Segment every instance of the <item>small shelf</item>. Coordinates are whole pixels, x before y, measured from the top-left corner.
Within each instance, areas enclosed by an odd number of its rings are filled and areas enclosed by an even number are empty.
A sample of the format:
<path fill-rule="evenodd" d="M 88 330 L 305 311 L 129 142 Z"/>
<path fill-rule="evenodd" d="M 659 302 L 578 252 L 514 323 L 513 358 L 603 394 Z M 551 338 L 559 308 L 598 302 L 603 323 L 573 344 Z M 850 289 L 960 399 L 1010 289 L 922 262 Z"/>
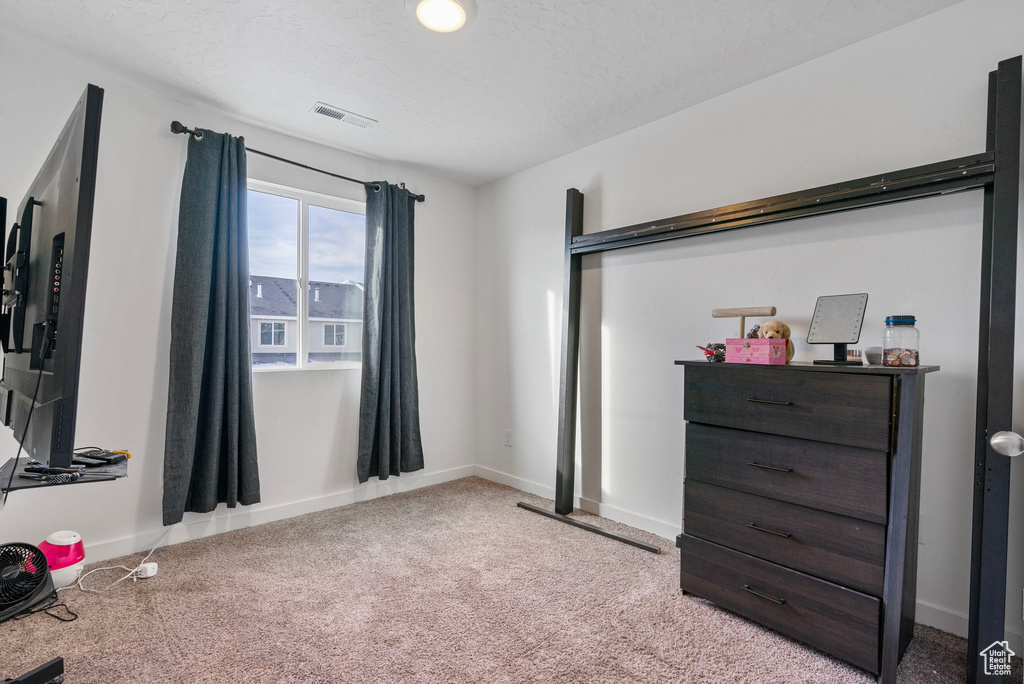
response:
<path fill-rule="evenodd" d="M 61 483 L 48 483 L 38 480 L 19 477 L 19 473 L 23 472 L 30 459 L 26 456 L 18 459 L 16 466 L 13 459 L 9 459 L 0 469 L 0 492 L 6 491 L 8 482 L 11 478 L 11 468 L 18 467 L 11 482 L 10 491 L 39 488 L 82 484 L 111 481 L 122 478 L 127 477 L 128 465 L 127 459 L 115 464 L 83 469 L 81 478 L 73 482 Z"/>

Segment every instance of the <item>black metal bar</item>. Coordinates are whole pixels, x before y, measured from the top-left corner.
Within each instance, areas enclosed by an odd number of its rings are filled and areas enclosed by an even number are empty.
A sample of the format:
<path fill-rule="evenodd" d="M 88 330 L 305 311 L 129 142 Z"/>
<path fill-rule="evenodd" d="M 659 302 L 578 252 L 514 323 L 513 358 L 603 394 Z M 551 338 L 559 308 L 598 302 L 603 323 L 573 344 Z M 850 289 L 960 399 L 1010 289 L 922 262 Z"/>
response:
<path fill-rule="evenodd" d="M 604 529 L 546 509 L 523 502 L 518 502 L 516 506 L 594 533 L 656 554 L 661 554 L 661 548 L 653 544 L 646 543 L 631 537 L 608 531 Z"/>
<path fill-rule="evenodd" d="M 581 270 L 582 257 L 571 253 L 572 239 L 582 233 L 583 219 L 583 195 L 579 190 L 572 188 L 567 191 L 565 237 L 560 383 L 557 448 L 557 467 L 555 499 L 555 508 L 558 513 L 564 515 L 571 513 L 574 507 L 575 473 L 576 421 L 579 357 Z"/>
<path fill-rule="evenodd" d="M 62 658 L 58 657 L 24 674 L 11 680 L 2 680 L 11 684 L 53 684 L 64 681 L 64 663 Z"/>
<path fill-rule="evenodd" d="M 990 193 L 986 193 L 985 217 L 991 221 L 990 246 L 985 247 L 988 277 L 982 284 L 983 323 L 987 323 L 987 347 L 979 354 L 979 420 L 984 406 L 984 433 L 978 424 L 976 434 L 976 458 L 984 457 L 983 469 L 976 470 L 975 491 L 975 513 L 981 516 L 973 522 L 971 593 L 969 628 L 968 681 L 1002 682 L 1002 676 L 985 675 L 980 650 L 1004 638 L 1008 528 L 1010 458 L 994 451 L 988 443 L 989 437 L 999 431 L 1012 429 L 1012 410 L 1018 226 L 1022 59 L 1017 57 L 999 63 L 996 74 L 993 135 L 996 170 Z M 981 397 L 983 375 L 986 380 L 985 396 Z"/>
<path fill-rule="evenodd" d="M 650 223 L 643 223 L 581 236 L 574 242 L 581 243 L 617 236 L 628 237 L 640 231 L 668 228 L 691 221 L 700 222 L 715 219 L 719 222 L 743 216 L 757 217 L 761 214 L 782 211 L 807 204 L 833 203 L 839 199 L 892 192 L 918 185 L 942 182 L 948 180 L 962 180 L 987 171 L 984 167 L 992 165 L 994 157 L 990 150 L 982 153 L 827 185 L 682 215 Z"/>
<path fill-rule="evenodd" d="M 246 146 L 246 151 L 255 154 L 311 171 L 349 182 L 363 185 L 376 191 L 380 191 L 380 185 L 374 182 L 367 182 L 328 171 Z M 176 134 L 187 134 L 201 141 L 204 135 L 200 129 L 189 129 L 178 121 L 171 121 L 170 130 Z M 410 193 L 411 197 L 418 202 L 422 202 L 426 199 L 424 195 L 414 195 Z"/>
<path fill-rule="evenodd" d="M 350 182 L 363 185 L 379 192 L 380 188 L 379 184 L 363 181 L 314 167 L 269 153 L 246 146 L 246 151 L 255 154 L 301 168 L 319 173 Z"/>
<path fill-rule="evenodd" d="M 846 196 L 899 189 L 908 183 L 935 182 L 940 179 L 972 174 L 971 167 L 992 163 L 994 156 L 988 149 L 986 152 L 860 178 L 793 192 L 681 215 L 655 222 L 658 225 L 668 226 L 685 221 L 715 218 L 723 219 L 732 214 L 744 213 L 755 216 L 765 209 L 777 210 L 804 203 L 809 198 L 822 202 L 835 200 L 836 196 Z M 639 223 L 633 225 L 584 235 L 575 242 L 580 242 L 617 234 L 628 235 L 650 227 L 651 223 Z"/>
<path fill-rule="evenodd" d="M 747 228 L 770 223 L 915 199 L 983 187 L 991 181 L 995 169 L 993 153 L 985 153 L 865 178 L 669 218 L 647 223 L 582 235 L 573 241 L 572 252 L 576 254 L 596 252 L 741 228 Z"/>

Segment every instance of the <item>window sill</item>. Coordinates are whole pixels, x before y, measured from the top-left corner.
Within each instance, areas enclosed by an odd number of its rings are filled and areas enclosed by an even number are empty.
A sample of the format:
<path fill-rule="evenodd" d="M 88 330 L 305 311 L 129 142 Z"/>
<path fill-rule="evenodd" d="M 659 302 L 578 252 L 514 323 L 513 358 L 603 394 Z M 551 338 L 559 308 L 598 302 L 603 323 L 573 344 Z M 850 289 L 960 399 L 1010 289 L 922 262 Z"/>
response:
<path fill-rule="evenodd" d="M 320 363 L 301 367 L 269 367 L 265 368 L 253 367 L 251 371 L 255 374 L 283 372 L 310 372 L 327 371 L 350 370 L 359 370 L 362 366 L 361 362 L 339 362 L 337 363 Z"/>

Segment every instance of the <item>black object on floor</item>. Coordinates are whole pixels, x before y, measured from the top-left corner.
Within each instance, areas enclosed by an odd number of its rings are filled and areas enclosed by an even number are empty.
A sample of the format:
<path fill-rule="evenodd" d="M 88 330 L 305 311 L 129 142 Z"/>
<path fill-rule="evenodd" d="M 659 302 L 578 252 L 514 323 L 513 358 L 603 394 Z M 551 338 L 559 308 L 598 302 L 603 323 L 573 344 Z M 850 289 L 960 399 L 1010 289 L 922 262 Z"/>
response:
<path fill-rule="evenodd" d="M 63 659 L 58 657 L 25 674 L 13 679 L 5 679 L 0 684 L 62 684 L 64 681 L 64 666 Z"/>

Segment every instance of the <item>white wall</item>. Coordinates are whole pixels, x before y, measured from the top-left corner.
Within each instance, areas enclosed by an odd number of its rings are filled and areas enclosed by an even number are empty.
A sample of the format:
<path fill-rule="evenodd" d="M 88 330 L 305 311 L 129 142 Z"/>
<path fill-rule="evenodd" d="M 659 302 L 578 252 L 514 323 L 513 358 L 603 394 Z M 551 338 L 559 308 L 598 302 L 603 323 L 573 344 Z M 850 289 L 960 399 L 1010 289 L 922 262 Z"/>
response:
<path fill-rule="evenodd" d="M 475 190 L 395 166 L 305 142 L 137 90 L 107 73 L 0 37 L 0 193 L 17 206 L 88 81 L 106 87 L 85 325 L 76 444 L 124 448 L 134 452 L 128 479 L 116 482 L 13 493 L 0 517 L 0 540 L 40 541 L 54 529 L 72 528 L 82 533 L 92 561 L 147 547 L 161 534 L 161 498 L 171 304 L 179 188 L 186 151 L 186 139 L 168 132 L 171 119 L 244 136 L 261 149 L 358 178 L 404 181 L 428 200 L 417 206 L 416 285 L 422 427 L 427 469 L 382 483 L 356 484 L 355 461 L 360 376 L 358 370 L 259 372 L 253 378 L 263 503 L 231 510 L 221 507 L 211 515 L 188 514 L 169 539 L 176 541 L 471 474 L 473 461 L 474 419 L 472 349 L 474 337 L 473 282 Z M 250 154 L 249 174 L 256 179 L 362 200 L 362 188 Z M 8 459 L 17 448 L 8 430 L 1 430 L 0 452 Z"/>
<path fill-rule="evenodd" d="M 1024 4 L 1016 0 L 972 0 L 483 188 L 480 193 L 479 288 L 477 387 L 477 446 L 481 473 L 551 497 L 555 474 L 556 413 L 566 187 L 578 187 L 585 195 L 585 231 L 592 232 L 984 151 L 987 73 L 1001 60 L 1024 52 Z M 694 346 L 736 335 L 736 322 L 710 319 L 713 307 L 775 305 L 795 332 L 798 360 L 827 356 L 831 350 L 811 347 L 802 341 L 817 295 L 867 291 L 871 297 L 860 347 L 877 346 L 885 314 L 914 313 L 920 318 L 922 361 L 943 366 L 927 383 L 918 620 L 965 634 L 968 599 L 980 255 L 981 195 L 975 192 L 590 256 L 584 259 L 582 341 L 580 493 L 583 507 L 670 537 L 680 531 L 683 471 L 682 372 L 672 360 L 699 356 Z M 1020 543 L 1022 475 L 1019 463 L 1014 470 L 1008 629 L 1020 645 L 1024 549 Z M 1016 387 L 1024 390 L 1024 360 L 1017 358 Z M 503 446 L 503 430 L 514 430 L 513 448 Z M 1024 401 L 1018 401 L 1016 428 L 1021 429 Z"/>

